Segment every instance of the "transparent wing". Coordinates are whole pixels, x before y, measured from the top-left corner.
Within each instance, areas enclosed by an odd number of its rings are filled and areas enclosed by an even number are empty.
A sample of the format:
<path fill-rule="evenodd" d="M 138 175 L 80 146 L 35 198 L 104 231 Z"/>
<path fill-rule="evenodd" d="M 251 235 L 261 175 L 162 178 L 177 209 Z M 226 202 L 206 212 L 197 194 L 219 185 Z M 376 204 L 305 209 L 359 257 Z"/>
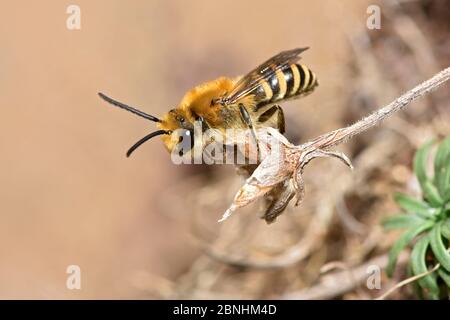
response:
<path fill-rule="evenodd" d="M 250 94 L 257 88 L 260 86 L 260 80 L 266 80 L 273 76 L 277 70 L 281 69 L 294 63 L 300 59 L 300 53 L 308 49 L 308 47 L 303 48 L 298 48 L 281 52 L 268 60 L 254 69 L 238 81 L 232 91 L 223 98 L 221 99 L 223 104 L 235 104 L 241 99 Z"/>

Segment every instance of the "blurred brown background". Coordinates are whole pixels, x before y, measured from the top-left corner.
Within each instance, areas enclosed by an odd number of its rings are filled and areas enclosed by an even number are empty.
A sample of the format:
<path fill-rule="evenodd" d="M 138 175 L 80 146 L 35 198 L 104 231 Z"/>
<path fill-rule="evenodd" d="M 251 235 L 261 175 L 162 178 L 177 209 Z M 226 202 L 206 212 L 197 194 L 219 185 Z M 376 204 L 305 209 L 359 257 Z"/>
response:
<path fill-rule="evenodd" d="M 182 202 L 209 182 L 210 174 L 200 183 L 177 189 L 173 188 L 204 169 L 173 166 L 160 141 L 153 141 L 145 145 L 128 160 L 124 152 L 136 140 L 154 129 L 153 124 L 110 106 L 97 97 L 98 90 L 157 116 L 177 104 L 186 90 L 201 82 L 221 76 L 234 76 L 245 72 L 279 51 L 300 46 L 310 46 L 301 59 L 319 76 L 320 86 L 314 94 L 300 101 L 289 103 L 285 109 L 289 136 L 296 142 L 340 126 L 346 105 L 351 61 L 349 34 L 365 28 L 367 3 L 363 1 L 253 1 L 249 2 L 177 1 L 77 1 L 40 2 L 16 1 L 3 4 L 0 22 L 0 99 L 2 108 L 0 145 L 2 150 L 0 176 L 0 298 L 153 298 L 146 288 L 156 284 L 171 288 L 180 276 L 188 272 L 201 252 L 191 239 L 188 223 L 191 209 Z M 66 267 L 71 264 L 80 265 L 82 274 L 82 290 L 66 289 Z M 73 3 L 81 8 L 81 30 L 68 30 L 66 8 Z M 217 210 L 205 212 L 213 221 L 220 217 L 232 197 L 231 192 Z M 266 233 L 277 227 L 255 218 L 254 223 Z M 230 168 L 205 168 L 206 172 L 216 171 L 233 172 Z M 213 223 L 210 230 L 216 232 L 223 226 Z M 387 94 L 379 102 L 387 102 L 394 96 Z M 277 241 L 284 243 L 282 235 Z"/>

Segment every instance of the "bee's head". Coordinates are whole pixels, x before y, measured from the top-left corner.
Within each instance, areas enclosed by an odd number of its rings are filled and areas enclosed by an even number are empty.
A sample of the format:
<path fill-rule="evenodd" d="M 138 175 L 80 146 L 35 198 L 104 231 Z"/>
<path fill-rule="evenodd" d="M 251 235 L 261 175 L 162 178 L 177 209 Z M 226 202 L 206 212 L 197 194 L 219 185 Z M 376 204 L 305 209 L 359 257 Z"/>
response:
<path fill-rule="evenodd" d="M 134 144 L 127 152 L 127 157 L 129 157 L 134 150 L 147 141 L 156 136 L 161 135 L 164 143 L 169 152 L 180 149 L 182 150 L 186 150 L 191 148 L 193 144 L 193 125 L 187 121 L 187 117 L 181 110 L 175 109 L 170 111 L 160 119 L 154 116 L 145 113 L 139 110 L 111 98 L 101 93 L 98 93 L 101 98 L 113 105 L 131 112 L 146 119 L 157 123 L 157 127 L 161 129 L 147 135 Z"/>
<path fill-rule="evenodd" d="M 171 153 L 175 151 L 180 155 L 182 155 L 188 151 L 193 147 L 194 131 L 194 125 L 188 120 L 189 118 L 187 114 L 183 110 L 177 109 L 173 109 L 163 116 L 161 120 L 157 125 L 162 130 L 170 132 L 170 134 L 162 136 L 163 142 L 167 150 Z"/>

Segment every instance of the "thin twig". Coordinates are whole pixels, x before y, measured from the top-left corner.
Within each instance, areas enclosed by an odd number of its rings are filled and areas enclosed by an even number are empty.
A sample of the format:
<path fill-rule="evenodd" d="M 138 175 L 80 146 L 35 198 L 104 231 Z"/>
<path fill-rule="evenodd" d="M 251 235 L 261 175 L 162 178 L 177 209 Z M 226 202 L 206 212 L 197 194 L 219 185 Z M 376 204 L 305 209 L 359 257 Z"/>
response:
<path fill-rule="evenodd" d="M 401 110 L 414 100 L 434 90 L 450 79 L 450 67 L 437 74 L 430 79 L 410 90 L 389 104 L 350 126 L 335 130 L 320 136 L 311 141 L 298 146 L 292 144 L 276 130 L 271 128 L 259 129 L 259 141 L 266 141 L 260 146 L 260 150 L 264 150 L 267 154 L 252 175 L 240 189 L 237 193 L 232 204 L 218 222 L 226 220 L 234 211 L 251 203 L 257 199 L 264 196 L 279 184 L 291 180 L 288 185 L 293 185 L 291 196 L 285 196 L 285 202 L 279 205 L 285 207 L 295 194 L 297 205 L 302 200 L 304 193 L 302 174 L 304 168 L 312 159 L 322 157 L 330 157 L 339 158 L 352 169 L 352 166 L 348 158 L 342 153 L 328 150 L 332 147 L 347 141 L 354 136 L 363 132 L 377 125 L 396 112 Z M 268 152 L 271 139 L 278 141 L 279 145 L 276 152 Z M 268 223 L 274 222 L 276 216 L 264 216 Z"/>
<path fill-rule="evenodd" d="M 279 299 L 294 300 L 306 300 L 329 299 L 335 298 L 353 290 L 357 286 L 358 286 L 367 280 L 368 275 L 367 271 L 369 266 L 377 265 L 382 269 L 387 265 L 388 259 L 387 254 L 376 257 L 361 265 L 353 268 L 342 271 L 336 271 L 327 275 L 322 276 L 318 284 L 317 284 L 312 287 L 297 291 L 285 293 L 279 297 Z M 407 260 L 407 254 L 402 253 L 399 258 L 399 263 L 404 264 Z M 347 276 L 350 272 L 352 275 L 352 280 Z"/>
<path fill-rule="evenodd" d="M 402 281 L 397 284 L 382 295 L 376 298 L 375 300 L 383 300 L 390 295 L 395 291 L 404 286 L 408 284 L 418 280 L 436 271 L 440 267 L 440 263 L 437 263 L 433 268 L 427 271 L 417 275 L 413 276 Z"/>
<path fill-rule="evenodd" d="M 316 142 L 322 141 L 323 145 L 317 147 L 328 148 L 347 141 L 354 136 L 363 132 L 379 124 L 388 117 L 401 110 L 407 106 L 410 103 L 420 97 L 436 89 L 441 85 L 450 79 L 450 68 L 446 68 L 428 80 L 420 84 L 411 90 L 407 92 L 389 104 L 350 126 L 332 131 L 313 140 Z M 326 141 L 325 137 L 333 137 L 332 141 Z"/>

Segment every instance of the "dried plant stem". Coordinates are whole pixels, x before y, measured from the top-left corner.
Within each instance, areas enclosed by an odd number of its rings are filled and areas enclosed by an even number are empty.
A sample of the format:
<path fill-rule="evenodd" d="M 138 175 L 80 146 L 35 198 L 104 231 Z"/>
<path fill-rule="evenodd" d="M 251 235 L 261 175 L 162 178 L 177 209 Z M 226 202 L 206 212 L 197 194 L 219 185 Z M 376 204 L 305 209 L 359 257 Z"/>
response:
<path fill-rule="evenodd" d="M 386 298 L 398 289 L 408 284 L 418 280 L 428 275 L 433 273 L 440 268 L 440 263 L 437 263 L 433 268 L 427 271 L 417 275 L 408 278 L 400 282 L 386 292 L 382 295 L 376 298 L 375 300 L 383 300 Z"/>
<path fill-rule="evenodd" d="M 384 269 L 388 262 L 388 257 L 386 253 L 384 255 L 372 258 L 372 259 L 361 265 L 351 268 L 334 263 L 330 265 L 322 271 L 326 271 L 332 267 L 344 267 L 343 270 L 335 271 L 323 276 L 318 283 L 311 287 L 302 290 L 286 293 L 276 298 L 288 300 L 307 300 L 332 299 L 343 295 L 353 290 L 360 285 L 367 281 L 368 274 L 367 271 L 369 266 L 375 265 Z M 402 253 L 399 258 L 399 263 L 404 264 L 407 260 L 408 256 L 406 253 Z"/>
<path fill-rule="evenodd" d="M 313 144 L 315 148 L 327 149 L 331 147 L 347 141 L 354 136 L 363 132 L 374 126 L 379 124 L 388 117 L 401 110 L 414 100 L 436 89 L 441 85 L 450 79 L 450 68 L 446 68 L 428 80 L 420 84 L 407 92 L 389 104 L 350 126 L 338 129 L 320 136 L 308 144 Z"/>
<path fill-rule="evenodd" d="M 285 208 L 294 195 L 296 199 L 295 205 L 299 204 L 303 198 L 305 188 L 303 183 L 302 174 L 304 168 L 313 158 L 326 157 L 338 158 L 351 168 L 353 167 L 348 157 L 342 153 L 330 150 L 330 148 L 344 142 L 378 124 L 396 112 L 401 110 L 414 100 L 432 91 L 450 79 L 450 68 L 446 68 L 431 78 L 407 92 L 389 104 L 357 122 L 352 125 L 329 132 L 298 146 L 292 144 L 276 130 L 269 128 L 261 129 L 260 141 L 269 141 L 269 135 L 279 141 L 280 147 L 277 152 L 269 153 L 237 193 L 232 204 L 225 212 L 219 222 L 226 220 L 234 211 L 249 204 L 259 198 L 263 197 L 280 184 L 284 183 L 283 196 L 277 204 L 279 208 Z M 268 210 L 263 216 L 267 223 L 272 223 L 283 210 L 272 212 Z"/>

